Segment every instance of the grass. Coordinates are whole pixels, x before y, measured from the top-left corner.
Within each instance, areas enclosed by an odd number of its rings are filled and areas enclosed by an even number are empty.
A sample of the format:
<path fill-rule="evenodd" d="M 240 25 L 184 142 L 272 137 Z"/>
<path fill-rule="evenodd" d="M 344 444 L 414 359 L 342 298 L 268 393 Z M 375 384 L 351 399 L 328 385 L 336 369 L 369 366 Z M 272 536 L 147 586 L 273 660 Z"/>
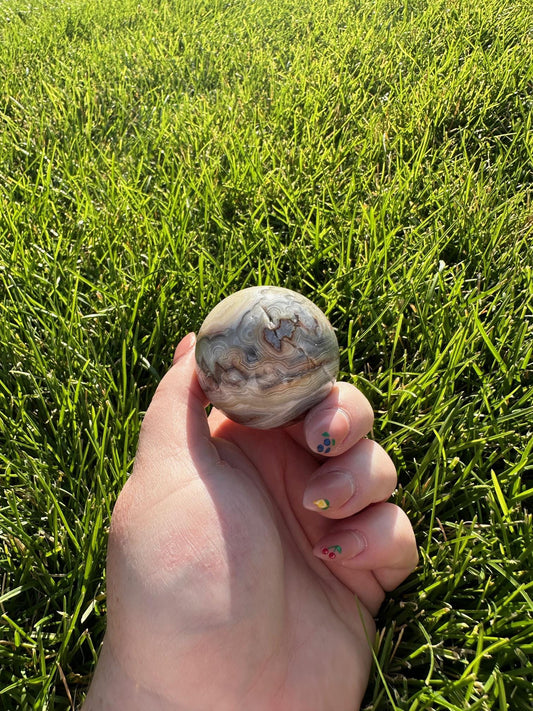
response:
<path fill-rule="evenodd" d="M 342 375 L 367 393 L 377 413 L 375 432 L 397 463 L 401 482 L 395 498 L 411 515 L 421 552 L 421 567 L 383 606 L 375 649 L 376 663 L 365 702 L 366 710 L 533 710 L 532 454 L 533 156 L 533 10 L 528 0 L 403 0 L 255 0 L 146 0 L 73 0 L 52 4 L 39 0 L 5 0 L 0 13 L 0 709 L 68 709 L 82 702 L 105 628 L 105 545 L 112 505 L 131 468 L 142 415 L 181 335 L 198 327 L 207 311 L 223 296 L 248 284 L 275 283 L 302 291 L 327 311 L 340 337 Z"/>

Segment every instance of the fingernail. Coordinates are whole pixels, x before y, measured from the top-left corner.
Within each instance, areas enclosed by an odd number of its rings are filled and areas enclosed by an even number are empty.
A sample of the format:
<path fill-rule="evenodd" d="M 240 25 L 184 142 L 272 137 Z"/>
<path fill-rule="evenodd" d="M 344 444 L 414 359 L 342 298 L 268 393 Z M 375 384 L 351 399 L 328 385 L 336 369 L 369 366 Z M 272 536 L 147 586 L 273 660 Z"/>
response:
<path fill-rule="evenodd" d="M 346 438 L 350 430 L 351 423 L 348 414 L 340 408 L 327 410 L 321 414 L 316 423 L 311 420 L 310 427 L 310 434 L 308 438 L 308 442 L 312 449 L 321 454 L 328 454 L 333 453 L 334 448 L 343 442 Z"/>
<path fill-rule="evenodd" d="M 191 332 L 182 339 L 178 345 L 174 354 L 173 361 L 173 365 L 183 356 L 193 348 L 196 342 L 196 337 L 194 332 Z"/>
<path fill-rule="evenodd" d="M 314 547 L 313 552 L 315 556 L 323 560 L 334 560 L 345 561 L 355 557 L 365 550 L 366 546 L 366 542 L 363 536 L 353 531 L 341 531 L 336 534 L 326 538 Z"/>
<path fill-rule="evenodd" d="M 346 472 L 342 471 L 332 471 L 317 476 L 310 481 L 304 494 L 303 505 L 305 508 L 313 511 L 339 508 L 349 500 L 354 494 L 355 489 L 353 477 Z"/>

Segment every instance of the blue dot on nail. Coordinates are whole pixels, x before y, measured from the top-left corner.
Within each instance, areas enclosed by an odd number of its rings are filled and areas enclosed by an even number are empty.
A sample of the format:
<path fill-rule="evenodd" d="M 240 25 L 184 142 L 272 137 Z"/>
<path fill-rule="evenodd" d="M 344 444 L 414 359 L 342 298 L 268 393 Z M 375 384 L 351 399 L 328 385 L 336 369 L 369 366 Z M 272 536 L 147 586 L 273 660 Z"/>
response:
<path fill-rule="evenodd" d="M 317 448 L 318 452 L 320 452 L 324 451 L 324 446 L 321 444 L 319 444 Z"/>
<path fill-rule="evenodd" d="M 324 445 L 329 446 L 331 443 L 330 439 L 326 439 L 328 438 L 324 439 Z"/>
<path fill-rule="evenodd" d="M 330 447 L 328 447 L 325 451 L 325 453 L 329 453 L 330 451 Z"/>

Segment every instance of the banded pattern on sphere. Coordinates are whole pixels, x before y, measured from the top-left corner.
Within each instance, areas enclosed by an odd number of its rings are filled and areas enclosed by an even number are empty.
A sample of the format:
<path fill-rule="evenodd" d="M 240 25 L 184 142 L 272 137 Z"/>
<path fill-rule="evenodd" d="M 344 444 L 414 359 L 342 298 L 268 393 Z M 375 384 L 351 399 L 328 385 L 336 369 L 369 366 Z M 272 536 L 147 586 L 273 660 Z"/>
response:
<path fill-rule="evenodd" d="M 197 374 L 201 387 L 214 406 L 236 422 L 260 429 L 267 429 L 286 425 L 302 417 L 309 409 L 327 396 L 337 377 L 339 366 L 339 353 L 336 335 L 329 321 L 319 308 L 303 295 L 281 287 L 263 286 L 248 288 L 232 294 L 217 305 L 207 316 L 198 333 L 196 350 Z"/>

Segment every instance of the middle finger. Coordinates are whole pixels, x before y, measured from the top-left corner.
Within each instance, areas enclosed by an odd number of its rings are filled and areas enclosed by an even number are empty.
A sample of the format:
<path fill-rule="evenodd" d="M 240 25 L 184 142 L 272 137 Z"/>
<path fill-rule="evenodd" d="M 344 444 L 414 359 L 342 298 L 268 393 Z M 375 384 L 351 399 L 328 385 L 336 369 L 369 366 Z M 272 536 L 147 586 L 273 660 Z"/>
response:
<path fill-rule="evenodd" d="M 397 476 L 395 467 L 389 456 L 380 445 L 370 439 L 362 439 L 348 451 L 338 457 L 330 458 L 313 474 L 306 486 L 303 499 L 304 508 L 320 513 L 325 518 L 338 519 L 349 517 L 372 504 L 384 501 L 390 497 L 397 485 Z"/>

